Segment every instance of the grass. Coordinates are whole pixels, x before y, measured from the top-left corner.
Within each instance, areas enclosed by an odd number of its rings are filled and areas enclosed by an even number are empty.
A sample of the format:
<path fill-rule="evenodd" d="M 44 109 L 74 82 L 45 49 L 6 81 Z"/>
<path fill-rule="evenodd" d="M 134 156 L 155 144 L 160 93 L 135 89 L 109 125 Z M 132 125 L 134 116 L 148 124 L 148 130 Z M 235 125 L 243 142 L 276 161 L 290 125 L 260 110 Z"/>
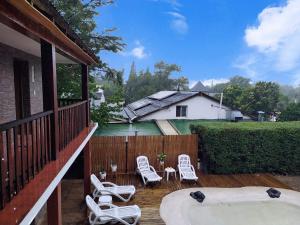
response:
<path fill-rule="evenodd" d="M 219 121 L 197 120 L 172 120 L 170 121 L 177 129 L 182 134 L 191 134 L 190 127 L 190 125 L 199 125 L 210 128 L 221 129 L 231 128 L 248 129 L 274 129 L 279 128 L 277 129 L 284 128 L 299 128 L 300 130 L 300 121 L 286 122 L 256 122 L 252 121 L 246 122 L 239 122 Z"/>

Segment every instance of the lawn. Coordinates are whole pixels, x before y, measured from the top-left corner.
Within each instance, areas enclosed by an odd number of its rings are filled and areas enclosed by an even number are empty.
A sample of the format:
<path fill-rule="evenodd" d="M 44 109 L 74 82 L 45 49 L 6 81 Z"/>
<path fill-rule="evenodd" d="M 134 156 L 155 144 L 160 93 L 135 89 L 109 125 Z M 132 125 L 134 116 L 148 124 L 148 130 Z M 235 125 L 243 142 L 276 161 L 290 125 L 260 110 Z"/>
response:
<path fill-rule="evenodd" d="M 286 122 L 253 122 L 255 121 L 249 122 L 239 122 L 219 121 L 197 120 L 170 120 L 170 121 L 174 127 L 175 126 L 180 133 L 183 134 L 191 134 L 190 125 L 200 125 L 211 128 L 229 128 L 250 129 L 262 129 L 287 128 L 300 128 L 300 121 Z"/>

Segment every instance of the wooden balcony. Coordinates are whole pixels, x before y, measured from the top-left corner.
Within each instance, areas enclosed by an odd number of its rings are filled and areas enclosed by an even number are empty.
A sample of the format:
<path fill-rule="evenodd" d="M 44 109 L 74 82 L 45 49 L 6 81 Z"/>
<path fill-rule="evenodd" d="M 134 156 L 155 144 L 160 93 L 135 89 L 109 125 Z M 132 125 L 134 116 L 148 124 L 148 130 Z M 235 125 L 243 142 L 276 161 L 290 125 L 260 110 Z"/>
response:
<path fill-rule="evenodd" d="M 1 207 L 0 214 L 0 222 L 8 221 L 4 224 L 14 224 L 19 223 L 24 216 L 29 211 L 66 164 L 74 155 L 76 151 L 89 135 L 94 128 L 94 126 L 87 127 L 86 114 L 88 101 L 81 101 L 74 104 L 65 106 L 58 109 L 58 133 L 59 153 L 56 159 L 52 159 L 51 152 L 53 149 L 53 145 L 51 141 L 52 134 L 53 111 L 43 112 L 21 120 L 14 121 L 0 125 L 0 153 L 1 161 L 0 165 L 1 171 L 0 203 Z"/>

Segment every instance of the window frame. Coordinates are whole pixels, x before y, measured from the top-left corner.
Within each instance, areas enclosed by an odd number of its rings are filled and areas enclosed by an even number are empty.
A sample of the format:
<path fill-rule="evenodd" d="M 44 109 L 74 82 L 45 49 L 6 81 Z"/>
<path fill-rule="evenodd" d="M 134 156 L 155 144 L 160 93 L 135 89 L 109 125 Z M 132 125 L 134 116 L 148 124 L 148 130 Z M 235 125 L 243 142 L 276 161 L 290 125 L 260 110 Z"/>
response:
<path fill-rule="evenodd" d="M 188 106 L 186 105 L 176 105 L 176 115 L 177 119 L 179 117 L 185 117 L 183 118 L 187 117 L 188 113 L 187 114 L 188 108 Z M 183 115 L 183 112 L 185 112 L 185 115 Z M 185 110 L 185 111 L 183 110 L 184 108 Z M 179 116 L 178 114 L 179 111 Z"/>

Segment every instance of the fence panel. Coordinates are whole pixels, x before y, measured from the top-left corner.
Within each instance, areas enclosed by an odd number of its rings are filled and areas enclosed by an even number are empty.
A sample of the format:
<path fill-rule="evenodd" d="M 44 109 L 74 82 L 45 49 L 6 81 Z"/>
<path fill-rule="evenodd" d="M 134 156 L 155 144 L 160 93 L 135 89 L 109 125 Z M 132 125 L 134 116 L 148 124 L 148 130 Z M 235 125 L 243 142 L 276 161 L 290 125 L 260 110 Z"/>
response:
<path fill-rule="evenodd" d="M 178 155 L 183 154 L 187 154 L 189 155 L 191 159 L 191 163 L 196 167 L 197 163 L 198 153 L 198 142 L 197 144 L 198 139 L 197 135 L 178 135 L 174 136 L 164 136 L 164 151 L 167 155 L 165 162 L 165 167 L 172 166 L 170 167 L 177 168 L 178 160 Z"/>
<path fill-rule="evenodd" d="M 116 162 L 118 167 L 117 171 L 118 173 L 135 172 L 136 168 L 136 157 L 140 155 L 144 155 L 148 157 L 150 164 L 155 167 L 158 171 L 162 169 L 159 164 L 157 156 L 159 153 L 163 152 L 167 154 L 165 162 L 165 167 L 171 166 L 176 169 L 178 160 L 177 158 L 179 154 L 187 154 L 191 157 L 191 161 L 194 166 L 196 166 L 198 154 L 198 135 L 177 135 L 175 136 L 141 136 L 119 137 L 114 136 L 110 137 L 94 136 L 91 141 L 92 151 L 92 172 L 98 174 L 101 168 L 104 168 L 107 172 L 111 172 L 110 165 L 112 161 Z"/>
<path fill-rule="evenodd" d="M 136 157 L 140 155 L 144 155 L 147 156 L 149 161 L 151 165 L 158 169 L 159 169 L 159 163 L 157 159 L 157 155 L 161 152 L 163 152 L 163 136 L 133 136 L 128 138 L 128 157 L 127 161 L 128 165 L 128 171 L 126 172 L 132 172 L 136 171 Z"/>
<path fill-rule="evenodd" d="M 111 172 L 111 168 L 110 166 L 112 161 L 116 163 L 118 167 L 117 171 L 119 172 L 123 172 L 124 173 L 126 169 L 126 160 L 125 162 L 126 156 L 126 144 L 125 137 L 117 137 L 111 136 L 113 137 L 94 137 L 91 139 L 92 153 L 92 173 L 94 173 L 98 175 L 101 168 L 102 168 L 106 170 L 104 171 Z"/>

